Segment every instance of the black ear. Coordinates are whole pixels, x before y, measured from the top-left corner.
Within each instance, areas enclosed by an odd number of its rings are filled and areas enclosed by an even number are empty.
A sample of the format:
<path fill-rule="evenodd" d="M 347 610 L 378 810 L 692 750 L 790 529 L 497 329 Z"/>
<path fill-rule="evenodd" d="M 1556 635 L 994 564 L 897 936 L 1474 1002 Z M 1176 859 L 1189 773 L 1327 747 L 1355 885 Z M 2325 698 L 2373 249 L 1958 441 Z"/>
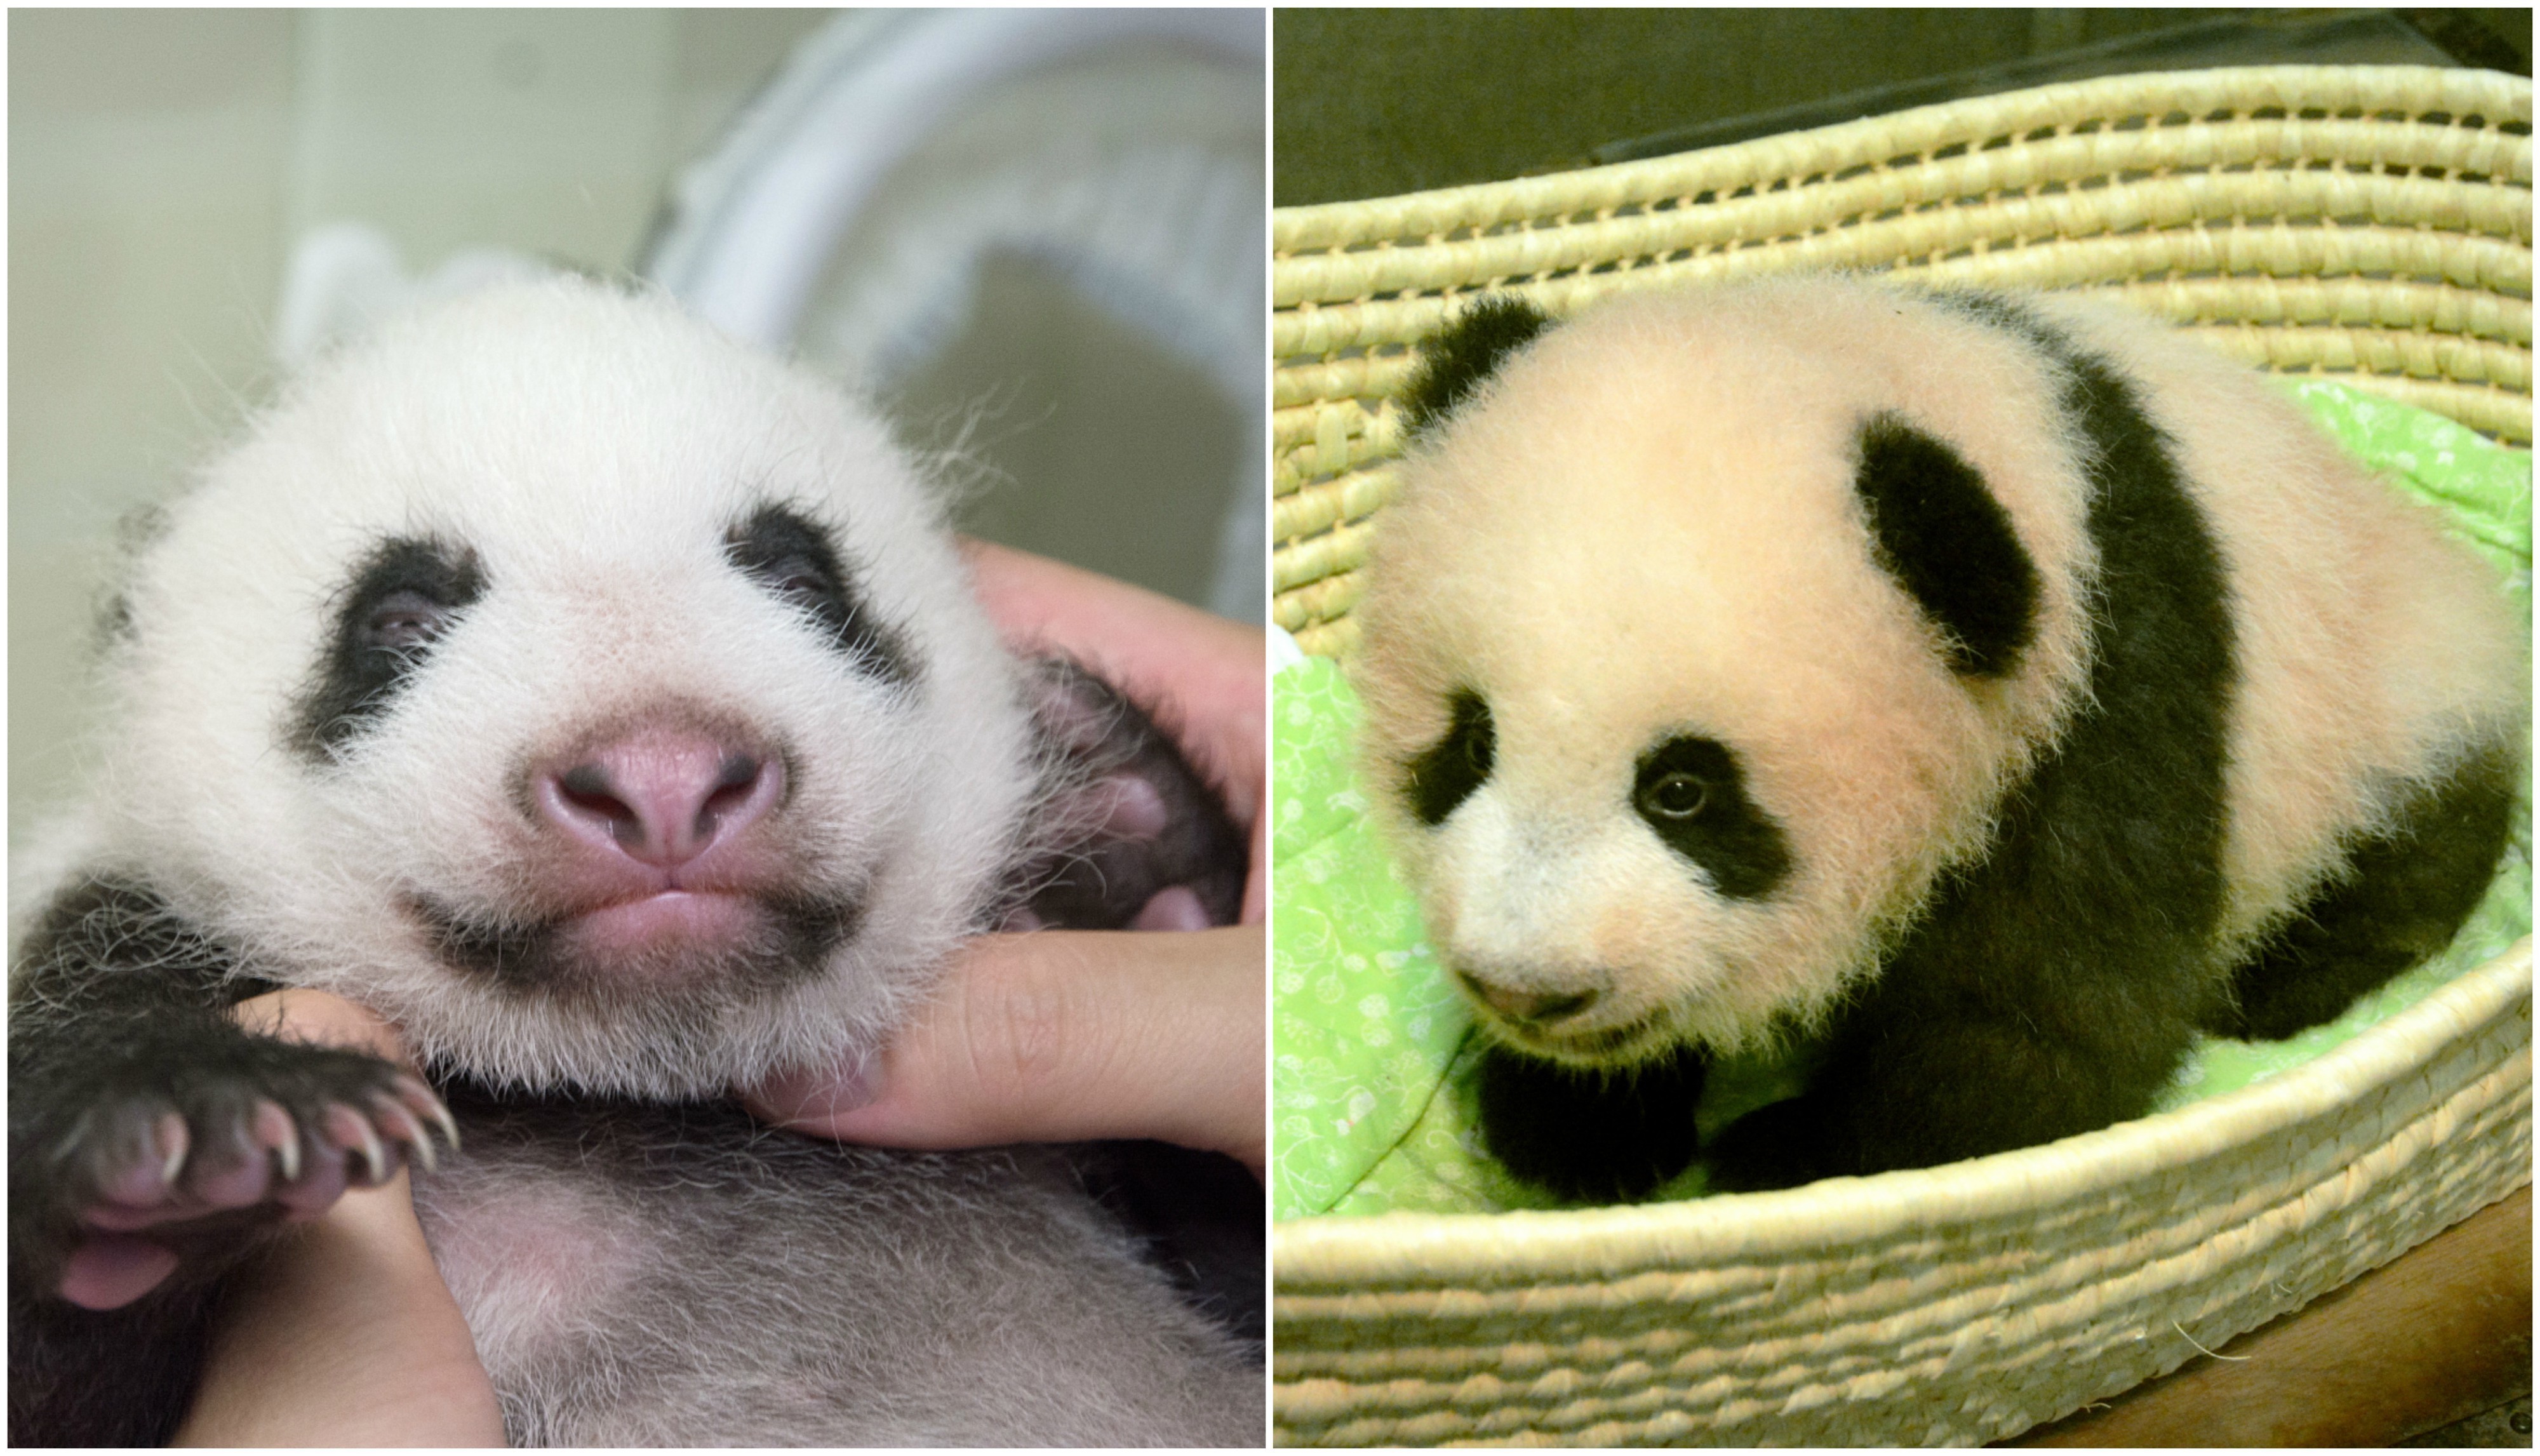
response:
<path fill-rule="evenodd" d="M 1497 370 L 1505 356 L 1534 338 L 1551 323 L 1549 317 L 1530 304 L 1515 296 L 1498 296 L 1486 299 L 1469 310 L 1424 349 L 1422 365 L 1403 395 L 1408 433 L 1419 434 L 1446 414 Z"/>
<path fill-rule="evenodd" d="M 1949 638 L 1946 654 L 1952 670 L 1967 676 L 1998 677 L 2010 674 L 2033 634 L 2038 587 L 2036 570 L 2005 512 L 1977 470 L 1943 443 L 1890 413 L 1870 418 L 1860 436 L 1857 488 L 1868 516 L 1876 561 Z"/>

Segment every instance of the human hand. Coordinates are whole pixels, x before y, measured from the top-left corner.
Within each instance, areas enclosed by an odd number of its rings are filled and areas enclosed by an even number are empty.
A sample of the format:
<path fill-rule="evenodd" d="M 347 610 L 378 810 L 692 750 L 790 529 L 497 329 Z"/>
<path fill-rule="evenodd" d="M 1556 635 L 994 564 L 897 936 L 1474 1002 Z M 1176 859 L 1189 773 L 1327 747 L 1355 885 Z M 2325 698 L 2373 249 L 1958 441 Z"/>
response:
<path fill-rule="evenodd" d="M 217 1320 L 204 1369 L 177 1444 L 233 1446 L 501 1445 L 505 1439 L 499 1410 L 469 1334 L 424 1241 L 403 1170 L 384 1185 L 347 1192 L 238 1279 Z M 408 1066 L 393 1028 L 364 1008 L 325 993 L 289 989 L 244 1002 L 235 1013 L 244 1024 L 291 1039 L 353 1048 Z"/>
<path fill-rule="evenodd" d="M 1112 1138 L 1152 1138 L 1233 1155 L 1260 1177 L 1264 1163 L 1262 928 L 1256 925 L 1185 933 L 1051 932 L 982 937 L 957 958 L 941 994 L 875 1059 L 826 1072 L 778 1078 L 748 1097 L 753 1110 L 774 1123 L 846 1141 L 889 1146 L 948 1147 Z"/>
<path fill-rule="evenodd" d="M 1264 788 L 1266 745 L 1263 634 L 1118 582 L 1008 548 L 965 541 L 979 596 L 1016 652 L 1056 651 L 1166 714 L 1160 724 L 1225 797 L 1230 814 L 1247 829 L 1250 865 L 1237 928 L 1167 934 L 1058 932 L 982 938 L 954 961 L 942 994 L 883 1051 L 863 1063 L 798 1075 L 758 1087 L 748 1100 L 763 1117 L 805 1131 L 881 1145 L 948 1147 L 1024 1141 L 1154 1138 L 1234 1155 L 1259 1176 L 1263 1168 Z"/>

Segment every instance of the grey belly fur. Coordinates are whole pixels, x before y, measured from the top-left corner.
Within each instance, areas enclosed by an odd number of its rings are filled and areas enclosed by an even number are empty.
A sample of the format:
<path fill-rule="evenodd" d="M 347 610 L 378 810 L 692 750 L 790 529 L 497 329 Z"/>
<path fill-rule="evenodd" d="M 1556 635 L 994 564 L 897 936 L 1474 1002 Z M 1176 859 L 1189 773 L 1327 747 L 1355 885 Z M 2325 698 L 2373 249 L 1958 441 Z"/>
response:
<path fill-rule="evenodd" d="M 740 1109 L 575 1102 L 474 1104 L 458 1097 L 463 1147 L 415 1183 L 423 1226 L 492 1377 L 516 1445 L 1054 1444 L 1259 1445 L 1264 1424 L 1262 1375 L 1235 1343 L 1191 1312 L 1082 1187 L 1060 1148 L 913 1153 L 843 1146 L 755 1127 Z"/>

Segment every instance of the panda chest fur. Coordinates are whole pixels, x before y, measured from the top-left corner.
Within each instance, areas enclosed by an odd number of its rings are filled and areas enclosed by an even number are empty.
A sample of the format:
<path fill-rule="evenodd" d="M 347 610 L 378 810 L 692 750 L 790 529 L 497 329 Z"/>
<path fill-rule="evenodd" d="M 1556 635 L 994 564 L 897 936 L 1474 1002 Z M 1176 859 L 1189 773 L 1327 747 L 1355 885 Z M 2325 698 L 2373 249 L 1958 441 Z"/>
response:
<path fill-rule="evenodd" d="M 1687 1162 L 1707 1060 L 1807 1034 L 1832 1044 L 1806 1094 L 1746 1117 L 1703 1148 L 1715 1187 L 1755 1188 L 1943 1161 L 2077 1134 L 2144 1111 L 2197 1033 L 2278 1035 L 2320 1020 L 2442 943 L 2475 902 L 2501 850 L 2528 710 L 2519 639 L 2485 571 L 2238 369 L 2120 312 L 2061 300 L 1888 290 L 1851 279 L 1807 278 L 1617 300 L 1558 326 L 1521 303 L 1485 303 L 1434 345 L 1404 403 L 1412 437 L 1360 604 L 1364 769 L 1436 941 L 1489 1038 L 1478 1096 L 1485 1138 L 1516 1173 L 1578 1198 L 1635 1197 Z"/>
<path fill-rule="evenodd" d="M 836 1440 L 1008 1445 L 1062 1429 L 1084 1442 L 1209 1431 L 1213 1400 L 1234 1423 L 1242 1384 L 1238 1365 L 1209 1358 L 1210 1332 L 1164 1293 L 1126 1239 L 1084 1206 L 1077 1173 L 1055 1152 L 908 1153 L 847 1147 L 753 1128 L 738 1108 L 610 1108 L 559 1103 L 473 1107 L 459 1096 L 462 1147 L 414 1184 L 425 1235 L 498 1391 L 516 1443 L 618 1446 L 694 1441 L 701 1431 L 755 1445 Z M 1164 1378 L 1186 1386 L 1183 1425 L 1055 1417 L 1029 1399 L 984 1404 L 963 1383 L 1024 1376 L 1121 1396 Z"/>

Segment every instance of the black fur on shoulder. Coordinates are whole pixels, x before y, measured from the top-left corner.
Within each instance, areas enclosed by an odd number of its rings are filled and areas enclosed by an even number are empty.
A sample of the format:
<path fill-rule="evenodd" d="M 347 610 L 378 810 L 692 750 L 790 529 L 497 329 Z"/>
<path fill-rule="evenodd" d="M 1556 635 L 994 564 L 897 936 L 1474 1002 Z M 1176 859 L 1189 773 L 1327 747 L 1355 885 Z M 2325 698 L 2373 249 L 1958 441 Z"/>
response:
<path fill-rule="evenodd" d="M 1530 303 L 1512 294 L 1489 297 L 1470 308 L 1423 349 L 1421 366 L 1402 395 L 1407 434 L 1420 434 L 1451 411 L 1498 369 L 1506 356 L 1533 339 L 1550 325 L 1550 318 Z"/>
<path fill-rule="evenodd" d="M 1266 1352 L 1266 1249 L 1264 1189 L 1241 1163 L 1223 1154 L 1148 1140 L 1117 1140 L 1084 1145 L 1069 1152 L 1095 1198 L 1144 1242 L 1148 1259 L 1164 1274 L 1197 1311 L 1235 1338 L 1258 1363 Z"/>
<path fill-rule="evenodd" d="M 1962 675 L 1997 678 L 2011 673 L 2033 635 L 2038 586 L 2037 573 L 2004 510 L 1975 468 L 1943 442 L 1891 413 L 1870 419 L 1861 431 L 1856 488 L 1870 522 L 1875 559 L 1946 635 L 1949 666 Z"/>
<path fill-rule="evenodd" d="M 1995 847 L 1983 861 L 1946 877 L 1904 943 L 1841 1015 L 1824 1073 L 1799 1101 L 1765 1109 L 1727 1130 L 1715 1150 L 1715 1187 L 1754 1188 L 1935 1164 L 2052 1141 L 2142 1114 L 2186 1051 L 2219 978 L 2210 947 L 2222 906 L 2224 719 L 2236 679 L 2220 554 L 2198 508 L 2184 490 L 2169 443 L 2146 415 L 2129 381 L 2025 309 L 1994 295 L 1957 295 L 1949 302 L 1969 315 L 2026 340 L 2066 374 L 2063 403 L 2091 451 L 2087 527 L 2100 561 L 2089 616 L 2097 623 L 2088 687 L 2061 741 L 2004 800 Z"/>

